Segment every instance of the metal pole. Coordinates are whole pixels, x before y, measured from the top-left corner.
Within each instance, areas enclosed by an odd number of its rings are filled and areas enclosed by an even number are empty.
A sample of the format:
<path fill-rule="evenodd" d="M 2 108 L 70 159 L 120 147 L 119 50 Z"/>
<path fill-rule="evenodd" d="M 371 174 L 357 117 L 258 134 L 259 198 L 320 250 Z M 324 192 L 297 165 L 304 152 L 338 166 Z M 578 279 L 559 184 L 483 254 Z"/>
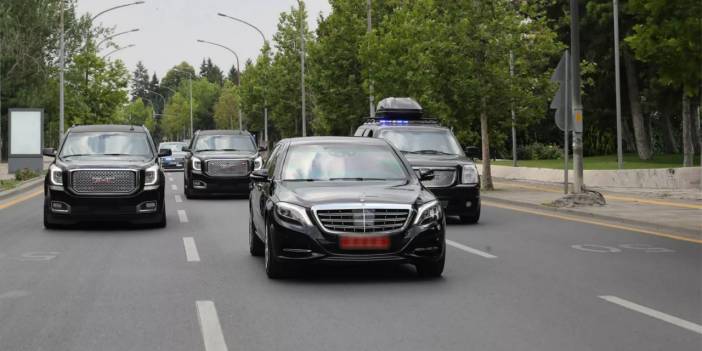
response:
<path fill-rule="evenodd" d="M 264 142 L 266 147 L 268 147 L 268 111 L 267 107 L 264 107 Z"/>
<path fill-rule="evenodd" d="M 369 74 L 369 117 L 374 118 L 375 116 L 374 97 L 373 95 L 374 91 L 371 71 L 370 67 L 368 68 Z M 372 0 L 367 0 L 367 33 L 371 34 L 372 28 Z"/>
<path fill-rule="evenodd" d="M 225 49 L 232 53 L 235 56 L 237 65 L 237 87 L 240 87 L 240 70 L 239 59 L 238 55 L 235 51 L 228 47 L 221 44 L 216 43 L 200 39 L 196 40 L 201 43 L 204 43 L 220 47 Z M 243 124 L 241 111 L 240 104 L 238 104 L 239 126 L 239 131 L 243 130 Z M 231 126 L 231 121 L 230 124 Z"/>
<path fill-rule="evenodd" d="M 239 125 L 239 131 L 243 131 L 243 123 L 241 109 L 241 102 L 239 99 L 237 102 L 238 113 Z M 237 90 L 240 95 L 240 69 L 238 56 L 236 56 L 237 62 Z"/>
<path fill-rule="evenodd" d="M 619 17 L 618 0 L 613 0 L 614 33 L 615 70 L 616 107 L 617 145 L 617 151 L 618 169 L 623 169 L 623 156 L 622 133 L 621 101 L 620 84 L 620 63 L 619 40 Z"/>
<path fill-rule="evenodd" d="M 2 127 L 2 38 L 0 35 L 0 162 L 2 162 L 2 148 L 3 144 Z"/>
<path fill-rule="evenodd" d="M 516 131 L 516 117 L 514 107 L 514 103 L 512 100 L 510 104 L 511 106 L 511 111 L 512 125 L 511 129 L 512 135 L 512 155 L 513 161 L 512 163 L 513 167 L 517 167 L 517 154 Z M 513 79 L 514 75 L 514 56 L 512 51 L 510 49 L 509 56 L 509 60 L 510 78 Z"/>
<path fill-rule="evenodd" d="M 60 14 L 60 36 L 59 59 L 60 63 L 59 75 L 60 79 L 59 96 L 59 144 L 64 134 L 64 81 L 65 59 L 65 44 L 64 21 L 64 1 L 61 1 Z"/>
<path fill-rule="evenodd" d="M 573 130 L 573 164 L 575 180 L 574 181 L 574 193 L 581 193 L 583 190 L 583 147 L 582 132 L 577 132 L 575 126 L 582 122 L 582 106 L 580 90 L 580 65 L 579 20 L 578 0 L 570 0 L 571 20 L 571 42 L 572 92 L 573 99 L 572 102 L 572 110 L 574 114 L 575 124 Z"/>
<path fill-rule="evenodd" d="M 566 49 L 565 55 L 564 94 L 565 107 L 563 112 L 564 116 L 564 194 L 568 194 L 569 190 L 569 136 L 569 122 L 571 118 L 571 89 L 569 84 L 570 76 L 570 70 L 569 53 Z"/>
<path fill-rule="evenodd" d="M 192 140 L 193 134 L 193 105 L 192 84 L 192 76 L 193 75 L 188 72 L 189 78 L 189 85 L 190 105 L 190 137 Z"/>
<path fill-rule="evenodd" d="M 305 88 L 305 42 L 304 33 L 303 16 L 302 1 L 298 0 L 299 8 L 299 18 L 300 24 L 299 25 L 301 45 L 300 55 L 301 65 L 301 107 L 302 129 L 302 136 L 304 137 L 307 135 L 306 130 L 306 111 Z"/>
<path fill-rule="evenodd" d="M 130 44 L 124 47 L 119 48 L 112 51 L 101 57 L 103 58 L 103 59 L 108 57 L 109 56 L 119 51 L 123 50 L 136 46 L 135 44 Z"/>

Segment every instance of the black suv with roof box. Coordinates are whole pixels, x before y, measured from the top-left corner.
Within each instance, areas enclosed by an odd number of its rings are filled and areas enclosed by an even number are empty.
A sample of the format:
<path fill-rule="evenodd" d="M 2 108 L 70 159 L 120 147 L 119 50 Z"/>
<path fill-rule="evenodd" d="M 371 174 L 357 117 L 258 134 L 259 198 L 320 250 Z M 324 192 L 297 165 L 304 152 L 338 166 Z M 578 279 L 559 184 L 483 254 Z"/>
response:
<path fill-rule="evenodd" d="M 248 194 L 250 190 L 250 182 L 249 175 L 253 170 L 261 168 L 263 161 L 259 152 L 266 149 L 262 147 L 258 148 L 252 134 L 246 131 L 230 130 L 203 130 L 195 133 L 188 148 L 184 149 L 186 153 L 184 165 L 184 191 L 186 198 L 207 194 L 240 195 Z"/>
<path fill-rule="evenodd" d="M 164 195 L 164 175 L 158 163 L 158 158 L 170 155 L 170 150 L 157 151 L 154 143 L 147 129 L 141 126 L 115 125 L 72 126 L 66 133 L 58 151 L 52 148 L 42 150 L 44 155 L 55 157 L 45 178 L 44 222 L 45 228 L 53 228 L 62 225 L 80 222 L 111 221 L 147 224 L 159 227 L 166 227 Z"/>
<path fill-rule="evenodd" d="M 416 171 L 433 171 L 434 178 L 422 183 L 433 192 L 440 201 L 447 215 L 452 216 L 459 216 L 462 223 L 477 223 L 480 217 L 481 206 L 480 201 L 480 180 L 476 166 L 471 157 L 479 157 L 471 147 L 463 150 L 450 129 L 440 125 L 437 120 L 424 118 L 422 107 L 411 98 L 396 98 L 392 97 L 381 100 L 378 104 L 376 117 L 370 118 L 356 130 L 355 136 L 382 138 L 386 140 L 402 152 Z"/>

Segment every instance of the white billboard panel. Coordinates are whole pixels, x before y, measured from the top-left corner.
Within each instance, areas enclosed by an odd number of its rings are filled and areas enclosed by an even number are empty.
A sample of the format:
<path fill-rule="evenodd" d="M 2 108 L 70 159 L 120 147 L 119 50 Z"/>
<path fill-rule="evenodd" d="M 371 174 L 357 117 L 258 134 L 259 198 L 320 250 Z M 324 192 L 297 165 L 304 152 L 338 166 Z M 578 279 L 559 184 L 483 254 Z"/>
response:
<path fill-rule="evenodd" d="M 10 132 L 10 142 L 9 155 L 41 155 L 42 125 L 42 112 L 38 110 L 19 111 L 15 110 L 10 112 Z"/>

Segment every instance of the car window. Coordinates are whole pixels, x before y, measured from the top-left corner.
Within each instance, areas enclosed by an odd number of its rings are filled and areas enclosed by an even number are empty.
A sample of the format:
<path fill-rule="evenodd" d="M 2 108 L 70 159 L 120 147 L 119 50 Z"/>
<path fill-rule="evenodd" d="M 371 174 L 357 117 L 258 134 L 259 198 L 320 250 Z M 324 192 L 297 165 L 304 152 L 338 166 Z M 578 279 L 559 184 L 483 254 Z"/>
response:
<path fill-rule="evenodd" d="M 354 134 L 354 136 L 363 136 L 365 132 L 368 129 L 363 128 L 359 128 Z"/>
<path fill-rule="evenodd" d="M 247 135 L 200 135 L 195 142 L 194 151 L 256 151 L 257 149 L 251 137 Z"/>
<path fill-rule="evenodd" d="M 412 129 L 387 129 L 380 132 L 380 137 L 385 139 L 398 149 L 406 153 L 465 155 L 454 136 L 449 130 L 443 129 L 414 130 Z"/>
<path fill-rule="evenodd" d="M 282 144 L 278 144 L 273 150 L 269 156 L 266 163 L 266 169 L 267 169 L 270 176 L 273 176 L 274 171 L 278 156 L 282 148 Z"/>

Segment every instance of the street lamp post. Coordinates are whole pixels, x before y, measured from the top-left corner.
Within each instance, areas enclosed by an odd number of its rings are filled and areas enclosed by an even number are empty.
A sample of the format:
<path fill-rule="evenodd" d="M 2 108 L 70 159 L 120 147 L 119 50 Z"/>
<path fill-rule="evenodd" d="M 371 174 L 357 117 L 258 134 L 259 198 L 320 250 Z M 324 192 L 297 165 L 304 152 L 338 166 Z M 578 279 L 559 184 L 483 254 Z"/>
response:
<path fill-rule="evenodd" d="M 237 87 L 241 88 L 240 87 L 240 71 L 239 58 L 236 52 L 230 48 L 226 46 L 217 43 L 206 41 L 207 40 L 198 39 L 197 42 L 202 43 L 208 44 L 220 47 L 231 52 L 235 56 L 237 65 Z M 241 112 L 240 101 L 238 101 L 237 105 L 238 109 L 239 123 L 239 131 L 243 130 L 242 116 Z M 230 118 L 230 128 L 233 127 Z"/>
<path fill-rule="evenodd" d="M 118 36 L 120 36 L 126 34 L 133 33 L 131 32 L 136 32 L 140 30 L 139 28 L 134 28 L 134 29 L 114 34 L 105 38 L 96 44 L 95 48 L 98 50 L 99 46 L 105 42 Z"/>
<path fill-rule="evenodd" d="M 192 75 L 190 72 L 182 70 L 175 66 L 172 70 L 179 72 L 185 73 L 188 75 L 189 83 L 189 89 L 190 111 L 190 137 L 192 140 L 193 132 L 193 105 L 192 84 Z"/>
<path fill-rule="evenodd" d="M 101 57 L 104 59 L 113 54 L 119 51 L 120 51 L 136 46 L 135 44 L 129 44 L 129 45 L 122 47 L 116 49 L 110 52 L 103 56 Z"/>
<path fill-rule="evenodd" d="M 305 41 L 304 32 L 303 17 L 302 0 L 297 0 L 298 2 L 299 18 L 300 24 L 299 24 L 301 47 L 300 53 L 301 67 L 301 107 L 302 129 L 302 136 L 305 137 L 306 135 L 306 111 L 305 76 Z"/>
<path fill-rule="evenodd" d="M 242 19 L 227 15 L 223 13 L 218 13 L 218 16 L 224 17 L 244 24 L 256 30 L 261 36 L 264 42 L 264 45 L 268 45 L 268 41 L 263 32 L 259 28 L 252 24 Z M 268 117 L 267 100 L 266 91 L 264 91 L 264 144 L 268 147 Z"/>

